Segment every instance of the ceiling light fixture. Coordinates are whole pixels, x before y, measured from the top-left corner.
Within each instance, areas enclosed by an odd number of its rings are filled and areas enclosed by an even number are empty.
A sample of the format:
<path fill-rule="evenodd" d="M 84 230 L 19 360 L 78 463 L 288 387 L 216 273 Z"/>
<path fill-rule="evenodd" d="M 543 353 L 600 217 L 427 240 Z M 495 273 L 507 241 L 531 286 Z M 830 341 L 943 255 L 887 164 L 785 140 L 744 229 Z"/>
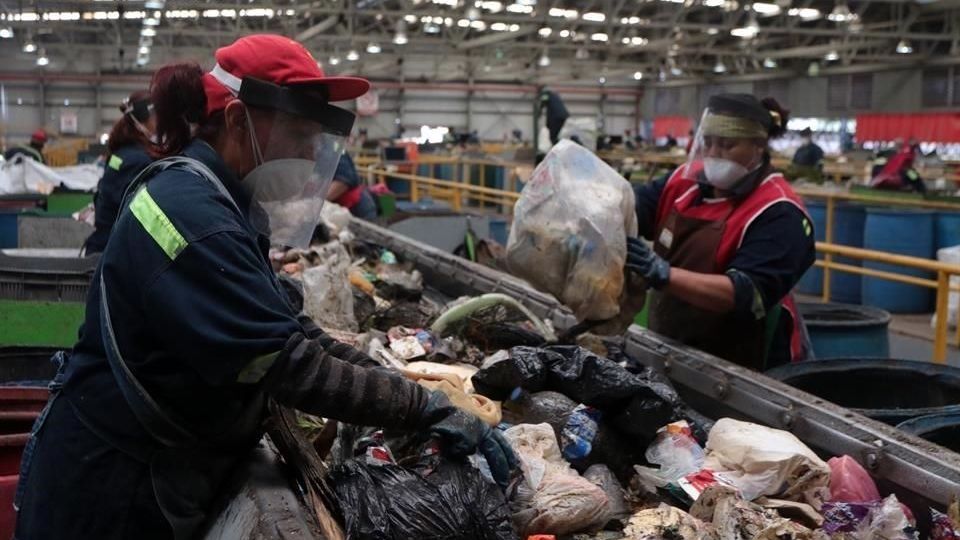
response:
<path fill-rule="evenodd" d="M 907 40 L 900 40 L 896 47 L 896 52 L 900 54 L 909 54 L 913 52 L 913 48 Z"/>
<path fill-rule="evenodd" d="M 775 16 L 781 13 L 782 11 L 781 7 L 777 4 L 762 2 L 756 2 L 752 4 L 752 10 L 762 16 L 768 17 L 771 16 Z"/>
<path fill-rule="evenodd" d="M 45 66 L 49 64 L 49 58 L 47 57 L 44 49 L 40 49 L 38 56 L 35 63 L 39 66 Z"/>
<path fill-rule="evenodd" d="M 850 11 L 849 8 L 845 2 L 838 2 L 827 18 L 831 21 L 836 22 L 848 22 L 853 19 L 853 15 Z"/>
<path fill-rule="evenodd" d="M 335 66 L 339 64 L 341 61 L 339 57 L 337 56 L 331 56 L 329 59 L 329 63 L 331 66 Z"/>
<path fill-rule="evenodd" d="M 144 8 L 147 9 L 162 10 L 165 6 L 165 0 L 146 0 L 144 3 Z"/>
<path fill-rule="evenodd" d="M 801 20 L 808 21 L 819 19 L 822 15 L 818 9 L 813 8 L 792 8 L 788 10 L 788 16 L 799 17 Z"/>
<path fill-rule="evenodd" d="M 606 78 L 605 76 L 601 76 L 598 80 L 599 84 L 604 85 L 606 82 Z"/>
<path fill-rule="evenodd" d="M 607 42 L 609 38 L 607 34 L 605 33 L 595 33 L 591 35 L 591 40 L 601 42 Z"/>
<path fill-rule="evenodd" d="M 830 50 L 829 52 L 825 54 L 824 59 L 825 60 L 829 62 L 835 61 L 839 59 L 839 55 L 837 51 L 835 50 Z"/>
<path fill-rule="evenodd" d="M 538 30 L 539 37 L 540 36 L 544 38 L 545 38 L 549 37 L 552 33 L 552 29 L 549 27 L 543 27 Z"/>
<path fill-rule="evenodd" d="M 759 26 L 756 19 L 755 14 L 751 13 L 745 26 L 733 29 L 730 31 L 731 35 L 745 39 L 753 39 L 759 32 Z"/>
<path fill-rule="evenodd" d="M 142 29 L 140 35 L 143 37 L 155 37 L 156 35 L 156 30 L 152 28 L 148 27 Z"/>
<path fill-rule="evenodd" d="M 721 74 L 726 72 L 727 70 L 726 66 L 723 64 L 722 60 L 718 59 L 717 62 L 713 68 L 714 73 Z"/>
<path fill-rule="evenodd" d="M 605 22 L 607 16 L 603 13 L 597 12 L 587 12 L 582 15 L 582 19 L 586 21 L 595 22 Z"/>
<path fill-rule="evenodd" d="M 711 27 L 706 30 L 707 35 L 716 35 L 719 33 L 719 29 L 715 27 Z"/>
<path fill-rule="evenodd" d="M 375 42 L 370 42 L 367 46 L 366 51 L 370 54 L 378 54 L 381 52 L 381 48 L 379 44 Z"/>
<path fill-rule="evenodd" d="M 765 58 L 763 62 L 763 66 L 768 69 L 773 69 L 778 67 L 778 66 L 777 62 L 773 59 L 768 57 L 769 58 Z"/>
<path fill-rule="evenodd" d="M 2 27 L 4 28 L 0 28 L 0 38 L 5 39 L 9 39 L 14 37 L 14 32 L 12 28 L 13 27 Z"/>
<path fill-rule="evenodd" d="M 37 47 L 32 40 L 28 38 L 28 39 L 24 44 L 22 50 L 26 53 L 32 53 L 36 51 Z"/>
<path fill-rule="evenodd" d="M 352 61 L 350 62 L 357 61 L 359 58 L 359 54 L 356 50 L 350 49 L 352 50 L 349 50 L 345 57 L 347 61 Z"/>
<path fill-rule="evenodd" d="M 639 81 L 643 79 L 643 73 L 640 71 L 636 71 L 635 73 L 634 71 L 633 78 L 634 80 Z"/>
<path fill-rule="evenodd" d="M 150 47 L 146 46 L 140 46 L 138 50 L 138 54 L 144 55 L 149 54 L 150 50 Z"/>
<path fill-rule="evenodd" d="M 538 59 L 538 66 L 544 68 L 549 67 L 551 63 L 551 60 L 546 50 L 544 50 L 541 55 Z"/>
<path fill-rule="evenodd" d="M 575 55 L 575 59 L 580 60 L 586 60 L 590 58 L 590 53 L 585 47 L 581 47 L 576 50 Z"/>

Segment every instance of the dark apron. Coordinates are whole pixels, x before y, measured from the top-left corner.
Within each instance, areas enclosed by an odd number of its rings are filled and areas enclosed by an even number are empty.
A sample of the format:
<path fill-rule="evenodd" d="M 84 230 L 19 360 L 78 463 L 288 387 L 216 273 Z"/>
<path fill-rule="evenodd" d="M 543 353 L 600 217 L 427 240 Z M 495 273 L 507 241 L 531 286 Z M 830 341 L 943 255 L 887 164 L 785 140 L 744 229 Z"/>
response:
<path fill-rule="evenodd" d="M 703 351 L 755 370 L 763 370 L 767 346 L 766 319 L 754 320 L 703 310 L 663 291 L 652 291 L 649 315 L 649 326 L 651 330 Z M 698 273 L 719 274 L 723 271 L 716 263 L 717 254 L 730 212 L 721 219 L 713 221 L 682 216 L 673 208 L 656 235 L 655 252 L 675 267 Z M 662 241 L 669 237 L 669 249 Z"/>

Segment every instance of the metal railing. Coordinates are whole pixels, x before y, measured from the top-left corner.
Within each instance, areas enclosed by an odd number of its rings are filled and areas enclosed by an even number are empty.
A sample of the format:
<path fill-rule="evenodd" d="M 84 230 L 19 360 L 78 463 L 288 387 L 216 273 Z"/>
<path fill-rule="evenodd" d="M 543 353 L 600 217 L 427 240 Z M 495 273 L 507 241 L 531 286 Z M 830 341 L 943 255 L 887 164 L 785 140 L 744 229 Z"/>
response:
<path fill-rule="evenodd" d="M 960 286 L 950 286 L 950 276 L 960 276 L 960 266 L 927 259 L 853 247 L 817 242 L 816 246 L 817 252 L 824 255 L 824 259 L 815 261 L 816 266 L 823 268 L 823 299 L 826 303 L 830 298 L 830 283 L 832 270 L 892 281 L 936 290 L 933 361 L 937 363 L 945 363 L 948 343 L 948 296 L 951 291 L 960 291 Z M 834 256 L 888 264 L 924 271 L 936 275 L 935 279 L 924 278 L 916 276 L 840 263 L 833 260 Z M 953 345 L 960 347 L 960 325 L 957 325 Z"/>
<path fill-rule="evenodd" d="M 945 363 L 948 341 L 948 296 L 951 291 L 959 292 L 960 286 L 950 286 L 950 276 L 960 276 L 960 266 L 927 259 L 886 252 L 833 244 L 834 213 L 837 200 L 941 209 L 960 210 L 960 204 L 941 201 L 914 201 L 881 196 L 877 197 L 853 194 L 797 189 L 798 193 L 807 198 L 824 198 L 826 202 L 825 242 L 816 242 L 816 251 L 824 258 L 816 260 L 815 265 L 823 269 L 823 281 L 822 300 L 827 303 L 830 299 L 831 272 L 844 272 L 932 289 L 936 291 L 936 319 L 932 360 L 938 363 Z M 453 210 L 460 211 L 472 203 L 493 204 L 504 214 L 512 214 L 514 204 L 520 197 L 520 193 L 479 186 L 461 182 L 437 179 L 369 167 L 366 170 L 371 180 L 384 184 L 387 177 L 408 182 L 410 187 L 409 199 L 416 201 L 425 196 L 449 202 Z M 857 266 L 835 261 L 836 256 L 852 259 L 890 264 L 931 273 L 936 279 L 924 278 L 906 274 Z M 960 347 L 960 324 L 953 338 L 953 345 Z"/>
<path fill-rule="evenodd" d="M 368 177 L 377 183 L 385 184 L 388 178 L 407 182 L 409 186 L 409 199 L 415 203 L 425 196 L 437 200 L 448 202 L 454 211 L 461 211 L 472 203 L 480 203 L 476 206 L 492 205 L 503 214 L 512 214 L 514 205 L 520 197 L 520 192 L 502 190 L 460 182 L 434 179 L 417 175 L 390 171 L 369 166 L 366 170 Z"/>

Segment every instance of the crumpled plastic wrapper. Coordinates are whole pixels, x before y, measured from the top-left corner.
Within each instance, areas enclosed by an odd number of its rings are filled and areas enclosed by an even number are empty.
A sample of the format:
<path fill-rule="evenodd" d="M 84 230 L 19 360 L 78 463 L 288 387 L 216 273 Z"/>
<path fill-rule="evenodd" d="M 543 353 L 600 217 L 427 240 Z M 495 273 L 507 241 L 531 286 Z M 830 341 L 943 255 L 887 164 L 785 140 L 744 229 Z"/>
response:
<path fill-rule="evenodd" d="M 627 235 L 636 236 L 638 230 L 633 191 L 629 183 L 590 151 L 570 141 L 562 141 L 554 146 L 534 172 L 517 202 L 507 248 L 506 263 L 512 273 L 528 281 L 536 287 L 553 295 L 572 310 L 579 320 L 606 321 L 621 314 L 621 297 L 624 287 Z"/>
<path fill-rule="evenodd" d="M 601 488 L 579 475 L 563 458 L 553 429 L 548 423 L 534 425 L 522 424 L 506 429 L 504 435 L 517 454 L 524 477 L 511 504 L 514 512 L 514 524 L 523 537 L 533 534 L 549 534 L 560 535 L 600 528 L 609 518 L 609 503 L 606 495 Z"/>
<path fill-rule="evenodd" d="M 328 330 L 338 330 L 355 332 L 359 329 L 354 314 L 354 300 L 349 282 L 350 257 L 343 245 L 337 240 L 311 249 L 318 255 L 319 265 L 303 270 L 302 279 L 304 290 L 303 311 L 321 328 Z"/>
<path fill-rule="evenodd" d="M 779 515 L 774 511 L 744 500 L 730 487 L 719 485 L 707 487 L 690 509 L 690 515 L 713 525 L 717 540 L 829 540 L 829 536 L 822 532 L 809 529 Z"/>
<path fill-rule="evenodd" d="M 679 509 L 661 503 L 659 507 L 641 510 L 631 516 L 624 530 L 624 536 L 629 540 L 662 540 L 668 538 L 674 540 L 722 540 L 716 534 L 713 527 L 693 517 L 689 514 Z"/>
<path fill-rule="evenodd" d="M 745 499 L 751 500 L 764 495 L 786 500 L 805 502 L 818 511 L 829 496 L 830 467 L 811 450 L 791 433 L 747 422 L 724 418 L 717 421 L 709 434 L 706 446 L 707 453 L 704 468 L 720 472 L 739 489 Z"/>

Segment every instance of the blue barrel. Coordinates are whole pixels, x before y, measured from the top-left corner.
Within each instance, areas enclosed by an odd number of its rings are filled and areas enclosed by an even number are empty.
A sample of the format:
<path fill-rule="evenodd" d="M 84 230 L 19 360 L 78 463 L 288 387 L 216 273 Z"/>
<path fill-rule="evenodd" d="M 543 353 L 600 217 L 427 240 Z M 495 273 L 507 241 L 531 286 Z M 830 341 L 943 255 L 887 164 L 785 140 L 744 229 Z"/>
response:
<path fill-rule="evenodd" d="M 947 247 L 960 246 L 960 212 L 938 212 L 936 216 L 935 225 L 935 244 L 937 250 Z"/>
<path fill-rule="evenodd" d="M 898 429 L 917 436 L 926 440 L 944 447 L 955 452 L 960 452 L 960 412 L 954 411 L 922 416 L 911 419 L 897 425 Z"/>
<path fill-rule="evenodd" d="M 798 303 L 797 307 L 804 322 L 816 358 L 861 357 L 889 357 L 889 343 L 888 326 L 891 319 L 890 314 L 883 310 L 867 306 L 833 303 Z"/>
<path fill-rule="evenodd" d="M 928 259 L 934 258 L 934 216 L 933 212 L 884 208 L 868 208 L 864 232 L 864 248 Z M 883 279 L 864 276 L 862 280 L 862 303 L 896 313 L 926 313 L 932 310 L 934 290 L 929 288 L 905 284 Z M 929 272 L 877 262 L 865 261 L 863 267 L 924 278 L 932 278 Z"/>
<path fill-rule="evenodd" d="M 862 248 L 864 239 L 864 228 L 866 215 L 864 207 L 855 205 L 841 204 L 835 207 L 833 234 L 833 243 L 851 247 Z M 836 271 L 832 271 L 830 278 L 830 300 L 841 303 L 856 304 L 861 304 L 861 275 Z M 839 263 L 857 266 L 863 265 L 861 260 L 836 256 L 834 260 Z"/>
<path fill-rule="evenodd" d="M 794 387 L 877 420 L 896 425 L 906 420 L 931 414 L 960 413 L 960 369 L 928 362 L 880 358 L 840 358 L 818 361 L 802 362 L 778 367 L 766 372 L 767 375 Z"/>
<path fill-rule="evenodd" d="M 490 218 L 489 225 L 490 236 L 496 241 L 502 245 L 506 245 L 508 241 L 510 226 L 506 219 L 498 218 Z"/>
<path fill-rule="evenodd" d="M 796 286 L 797 293 L 820 296 L 823 292 L 823 273 L 821 268 L 812 265 L 799 281 Z M 826 212 L 824 203 L 820 201 L 809 201 L 804 204 L 813 222 L 816 241 L 824 241 L 825 229 L 825 220 Z M 823 259 L 818 254 L 818 259 Z"/>

